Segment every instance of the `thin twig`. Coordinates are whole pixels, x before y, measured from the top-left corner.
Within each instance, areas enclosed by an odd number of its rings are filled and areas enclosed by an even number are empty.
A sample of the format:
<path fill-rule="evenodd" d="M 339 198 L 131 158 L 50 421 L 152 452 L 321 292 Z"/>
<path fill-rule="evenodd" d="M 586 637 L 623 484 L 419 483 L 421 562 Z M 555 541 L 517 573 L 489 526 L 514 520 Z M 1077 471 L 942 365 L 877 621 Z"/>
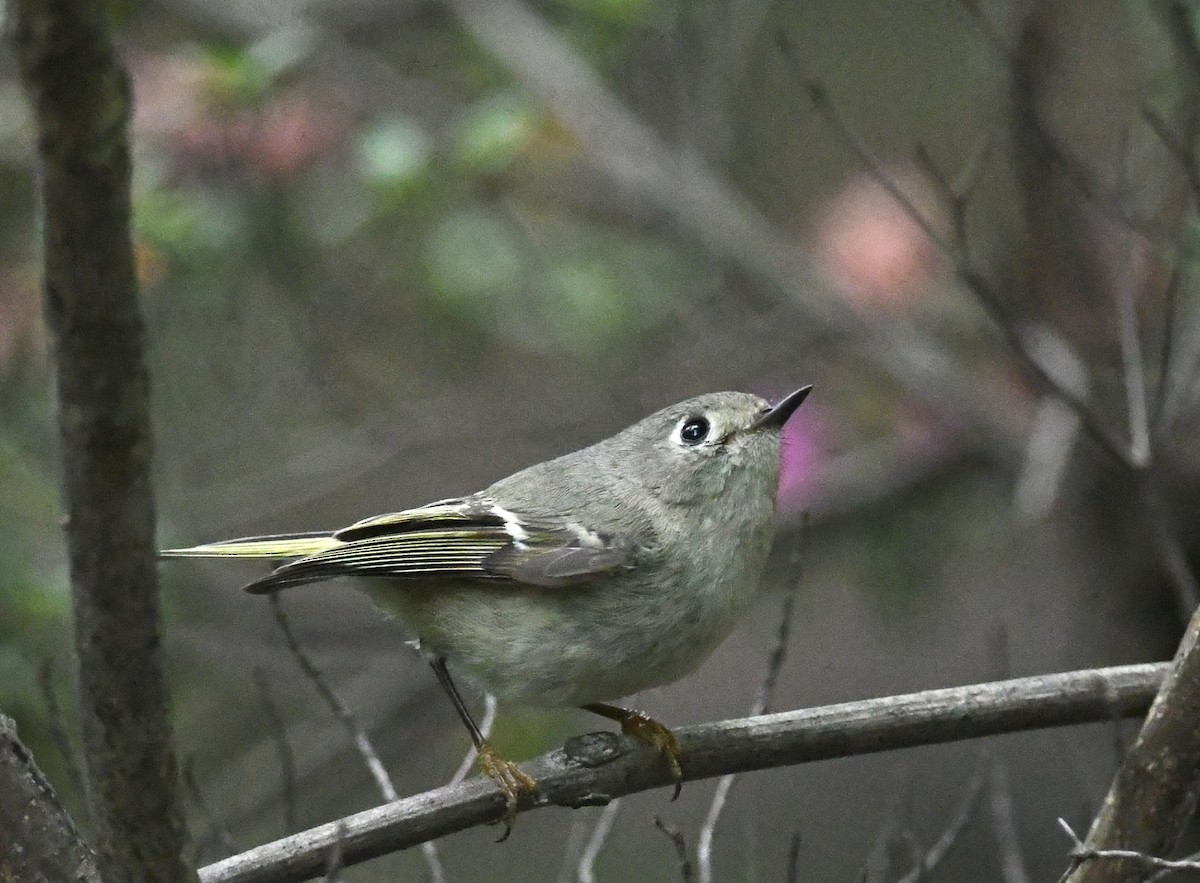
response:
<path fill-rule="evenodd" d="M 327 883 L 337 883 L 344 867 L 344 860 L 343 843 L 345 835 L 344 829 L 339 825 L 334 841 L 327 854 L 324 878 Z"/>
<path fill-rule="evenodd" d="M 1016 827 L 1014 806 L 1006 768 L 1002 761 L 993 757 L 990 765 L 989 788 L 989 808 L 994 840 L 1000 857 L 1000 872 L 1004 883 L 1029 883 L 1029 878 Z"/>
<path fill-rule="evenodd" d="M 587 815 L 583 813 L 573 813 L 567 840 L 562 851 L 562 861 L 554 883 L 571 883 L 576 877 L 576 868 L 586 838 L 589 825 L 589 820 Z"/>
<path fill-rule="evenodd" d="M 271 738 L 275 745 L 280 767 L 281 786 L 283 807 L 283 824 L 285 833 L 295 831 L 298 826 L 298 804 L 296 782 L 296 764 L 294 751 L 288 737 L 285 723 L 281 712 L 271 695 L 264 671 L 257 666 L 253 672 L 253 680 L 269 724 Z"/>
<path fill-rule="evenodd" d="M 1181 622 L 1187 623 L 1200 605 L 1200 585 L 1189 561 L 1178 532 L 1171 523 L 1167 505 L 1161 492 L 1148 478 L 1142 485 L 1143 508 L 1147 511 L 1149 524 L 1154 541 L 1158 548 L 1160 559 L 1172 586 L 1178 614 Z"/>
<path fill-rule="evenodd" d="M 799 865 L 801 852 L 802 838 L 800 830 L 797 829 L 793 834 L 791 839 L 787 856 L 786 869 L 784 883 L 798 883 L 799 879 Z"/>
<path fill-rule="evenodd" d="M 987 778 L 988 763 L 986 757 L 981 757 L 958 805 L 950 820 L 935 843 L 918 856 L 913 868 L 905 875 L 899 879 L 896 883 L 916 883 L 939 866 L 959 840 L 962 834 L 977 812 Z"/>
<path fill-rule="evenodd" d="M 1135 233 L 1125 226 L 1115 283 L 1118 321 L 1118 335 L 1123 377 L 1125 385 L 1130 438 L 1129 457 L 1134 467 L 1140 470 L 1150 466 L 1152 454 L 1146 383 L 1137 313 L 1136 279 L 1134 269 Z M 1129 189 L 1128 170 L 1130 146 L 1130 136 L 1127 128 L 1123 134 L 1117 178 L 1116 197 L 1121 204 L 1127 203 Z"/>
<path fill-rule="evenodd" d="M 681 832 L 676 827 L 666 824 L 660 817 L 655 816 L 654 821 L 655 827 L 663 833 L 672 841 L 679 864 L 681 880 L 685 883 L 692 883 L 695 878 L 691 863 L 689 859 L 686 842 Z"/>
<path fill-rule="evenodd" d="M 444 867 L 440 859 L 440 854 L 435 840 L 430 840 L 421 844 L 422 853 L 426 866 L 426 872 L 428 883 L 446 883 L 446 876 Z"/>
<path fill-rule="evenodd" d="M 576 870 L 577 883 L 595 883 L 594 863 L 603 848 L 612 829 L 621 801 L 613 800 L 605 806 L 600 814 L 594 829 L 580 858 Z"/>
<path fill-rule="evenodd" d="M 422 851 L 427 867 L 427 875 L 430 883 L 445 883 L 446 877 L 436 842 L 432 840 L 422 843 Z M 497 701 L 494 695 L 488 693 L 485 697 L 485 713 L 479 725 L 480 732 L 485 739 L 489 737 L 497 716 Z M 459 767 L 450 780 L 451 785 L 460 784 L 473 769 L 477 756 L 477 750 L 472 746 L 467 751 Z"/>
<path fill-rule="evenodd" d="M 697 845 L 697 863 L 701 883 L 709 883 L 713 880 L 712 863 L 712 845 L 715 828 L 725 805 L 730 790 L 735 778 L 735 774 L 728 774 L 719 780 L 715 789 L 708 813 L 701 828 Z"/>
<path fill-rule="evenodd" d="M 962 6 L 975 21 L 980 32 L 988 44 L 1006 64 L 1011 62 L 1014 52 L 1012 48 L 1007 45 L 996 26 L 983 12 L 977 0 L 958 0 L 960 6 Z"/>
<path fill-rule="evenodd" d="M 791 586 L 785 594 L 782 603 L 776 640 L 768 657 L 767 670 L 763 681 L 758 688 L 749 712 L 751 716 L 761 715 L 768 709 L 780 671 L 786 658 L 798 579 L 793 579 Z M 736 776 L 731 774 L 721 778 L 718 783 L 705 820 L 700 831 L 697 846 L 697 863 L 700 883 L 709 883 L 713 880 L 712 859 L 712 847 L 715 830 Z"/>
<path fill-rule="evenodd" d="M 1183 121 L 1183 132 L 1177 143 L 1177 159 L 1180 163 L 1191 187 L 1195 208 L 1200 210 L 1200 167 L 1197 163 L 1196 152 L 1197 140 L 1200 136 L 1200 110 L 1196 106 L 1196 99 L 1200 89 L 1200 41 L 1193 25 L 1193 11 L 1186 3 L 1172 2 L 1167 7 L 1167 27 L 1186 73 L 1183 79 L 1184 93 L 1182 104 L 1186 114 Z"/>
<path fill-rule="evenodd" d="M 235 854 L 240 849 L 228 828 L 214 811 L 203 794 L 194 773 L 194 757 L 188 755 L 182 766 L 182 780 L 187 793 L 199 812 L 211 833 L 226 854 Z"/>
<path fill-rule="evenodd" d="M 1066 873 L 1059 880 L 1066 880 L 1074 870 L 1086 862 L 1098 860 L 1112 860 L 1131 861 L 1141 865 L 1144 869 L 1155 869 L 1165 871 L 1185 870 L 1200 871 L 1200 862 L 1191 858 L 1174 860 L 1157 857 L 1134 850 L 1118 849 L 1090 849 L 1085 846 L 1068 823 L 1059 817 L 1058 824 L 1072 840 L 1071 865 Z"/>
<path fill-rule="evenodd" d="M 1150 419 L 1154 435 L 1159 436 L 1163 435 L 1165 407 L 1170 389 L 1171 364 L 1174 353 L 1176 327 L 1178 315 L 1178 297 L 1183 275 L 1183 261 L 1176 261 L 1164 291 L 1163 318 L 1159 350 L 1159 368 L 1153 403 L 1153 412 Z"/>
<path fill-rule="evenodd" d="M 1180 167 L 1188 184 L 1194 204 L 1200 207 L 1200 172 L 1192 156 L 1193 147 L 1187 144 L 1172 131 L 1168 123 L 1155 111 L 1148 106 L 1141 109 L 1141 116 L 1172 158 Z"/>
<path fill-rule="evenodd" d="M 53 657 L 48 657 L 43 660 L 38 672 L 38 683 L 46 710 L 46 727 L 51 740 L 60 754 L 67 777 L 71 787 L 86 808 L 89 804 L 75 750 L 67 733 L 63 712 L 57 698 L 55 687 L 56 666 Z"/>
<path fill-rule="evenodd" d="M 485 695 L 485 710 L 479 725 L 480 731 L 485 739 L 490 737 L 492 728 L 496 722 L 498 704 L 495 696 L 489 693 Z M 465 755 L 459 767 L 451 779 L 451 784 L 457 784 L 464 780 L 472 770 L 477 757 L 477 750 L 472 746 Z"/>
<path fill-rule="evenodd" d="M 893 845 L 905 826 L 902 823 L 902 818 L 911 813 L 911 781 L 895 796 L 873 841 L 860 875 L 863 883 L 881 883 L 886 880 L 891 869 Z"/>
<path fill-rule="evenodd" d="M 996 138 L 996 129 L 986 132 L 971 153 L 954 181 L 950 180 L 928 151 L 924 144 L 918 144 L 915 150 L 915 157 L 917 164 L 940 192 L 950 215 L 954 242 L 957 248 L 966 250 L 968 246 L 968 233 L 967 222 L 969 201 L 982 175 Z"/>
<path fill-rule="evenodd" d="M 1159 883 L 1165 878 L 1173 874 L 1178 869 L 1172 868 L 1160 868 L 1146 878 L 1145 883 Z M 1194 862 L 1200 864 L 1200 852 L 1195 852 L 1185 857 L 1184 860 Z"/>
<path fill-rule="evenodd" d="M 352 740 L 385 801 L 389 803 L 398 799 L 398 794 L 385 768 L 375 751 L 367 735 L 348 706 L 331 688 L 322 674 L 303 649 L 293 631 L 279 599 L 279 593 L 272 593 L 269 598 L 276 621 L 293 656 Z"/>

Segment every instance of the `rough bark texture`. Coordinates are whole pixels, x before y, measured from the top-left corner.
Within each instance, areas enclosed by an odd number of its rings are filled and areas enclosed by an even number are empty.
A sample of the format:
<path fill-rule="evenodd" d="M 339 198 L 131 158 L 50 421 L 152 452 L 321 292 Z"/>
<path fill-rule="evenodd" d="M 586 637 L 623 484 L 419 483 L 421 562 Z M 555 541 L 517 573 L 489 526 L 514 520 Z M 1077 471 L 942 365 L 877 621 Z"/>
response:
<path fill-rule="evenodd" d="M 100 876 L 95 856 L 80 835 L 49 784 L 18 737 L 15 724 L 11 719 L 0 715 L 0 882 L 7 883 L 42 881 L 46 883 L 100 883 Z"/>
<path fill-rule="evenodd" d="M 176 796 L 176 776 L 160 653 L 158 593 L 154 560 L 154 517 L 149 472 L 151 452 L 148 385 L 130 234 L 129 152 L 126 134 L 131 102 L 128 81 L 113 49 L 104 4 L 82 0 L 18 0 L 9 6 L 21 74 L 36 113 L 40 162 L 45 272 L 44 309 L 54 344 L 59 430 L 89 796 L 96 822 L 101 873 L 108 883 L 194 879 L 181 859 L 185 836 Z"/>
<path fill-rule="evenodd" d="M 1042 0 L 1030 7 L 1013 61 L 1012 101 L 1014 142 L 1028 234 L 1027 280 L 1034 313 L 1047 318 L 1070 339 L 1085 364 L 1093 367 L 1090 399 L 1094 413 L 1123 414 L 1131 405 L 1120 374 L 1102 368 L 1120 363 L 1121 345 L 1113 318 L 1122 297 L 1139 302 L 1142 290 L 1119 290 L 1135 283 L 1104 267 L 1104 256 L 1114 248 L 1110 208 L 1090 196 L 1085 182 L 1106 179 L 1092 170 L 1123 167 L 1129 126 L 1139 113 L 1140 91 L 1128 87 L 1142 76 L 1132 20 L 1114 0 Z M 1162 857 L 1173 850 L 1193 814 L 1200 789 L 1200 617 L 1193 615 L 1170 671 L 1091 828 L 1085 846 L 1092 850 L 1123 849 Z M 1190 475 L 1117 473 L 1106 464 L 1104 473 L 1091 467 L 1076 470 L 1093 482 L 1086 499 L 1093 519 L 1101 508 L 1109 525 L 1122 525 L 1120 533 L 1107 541 L 1128 545 L 1131 555 L 1139 555 L 1141 530 L 1156 517 L 1160 486 L 1182 500 L 1194 498 L 1194 483 Z M 1070 883 L 1114 883 L 1146 877 L 1144 864 L 1110 859 L 1083 863 L 1070 877 Z M 1194 73 L 1195 40 L 1180 3 L 1166 7 L 1183 50 L 1185 74 Z M 1168 183 L 1149 176 L 1137 184 L 1143 194 L 1165 192 Z M 1179 605 L 1187 616 L 1196 607 L 1190 591 L 1183 591 Z M 1113 172 L 1114 192 L 1122 199 L 1121 174 Z M 1162 174 L 1166 180 L 1180 172 L 1165 163 Z M 1185 572 L 1177 583 L 1192 583 L 1194 576 Z M 1139 500 L 1139 487 L 1149 493 Z"/>
<path fill-rule="evenodd" d="M 1118 849 L 1134 850 L 1151 856 L 1165 856 L 1175 848 L 1193 815 L 1200 790 L 1200 610 L 1192 618 L 1178 652 L 1134 744 L 1118 772 L 1085 841 L 1085 848 L 1095 850 Z M 1146 879 L 1145 865 L 1129 860 L 1107 860 L 1086 862 L 1073 873 L 1067 883 L 1113 883 Z"/>

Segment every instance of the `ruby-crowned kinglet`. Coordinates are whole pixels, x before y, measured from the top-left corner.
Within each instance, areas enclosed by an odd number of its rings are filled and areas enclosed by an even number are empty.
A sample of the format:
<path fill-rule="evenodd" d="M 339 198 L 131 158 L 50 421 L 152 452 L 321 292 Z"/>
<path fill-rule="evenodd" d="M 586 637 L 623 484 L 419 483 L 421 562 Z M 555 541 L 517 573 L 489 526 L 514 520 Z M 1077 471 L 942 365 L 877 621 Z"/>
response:
<path fill-rule="evenodd" d="M 812 387 L 803 387 L 773 405 L 755 395 L 732 392 L 705 394 L 666 408 L 590 447 L 526 468 L 475 494 L 370 518 L 336 531 L 245 538 L 162 552 L 165 557 L 258 558 L 287 562 L 245 588 L 259 594 L 340 576 L 363 577 L 357 585 L 410 628 L 473 738 L 483 769 L 504 792 L 510 826 L 519 799 L 537 791 L 535 782 L 488 746 L 451 679 L 446 663 L 504 701 L 543 706 L 576 705 L 621 722 L 623 728 L 662 751 L 679 787 L 682 776 L 679 744 L 669 729 L 642 714 L 604 703 L 681 677 L 698 667 L 727 635 L 754 595 L 772 541 L 782 428 Z"/>

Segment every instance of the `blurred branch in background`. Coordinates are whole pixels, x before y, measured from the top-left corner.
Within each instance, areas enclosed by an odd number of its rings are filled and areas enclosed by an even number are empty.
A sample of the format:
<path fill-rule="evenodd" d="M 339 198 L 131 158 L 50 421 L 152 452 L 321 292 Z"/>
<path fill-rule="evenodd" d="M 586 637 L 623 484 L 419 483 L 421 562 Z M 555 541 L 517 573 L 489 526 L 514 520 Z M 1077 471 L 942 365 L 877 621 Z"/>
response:
<path fill-rule="evenodd" d="M 808 261 L 773 225 L 694 153 L 678 151 L 661 140 L 605 87 L 582 60 L 528 7 L 516 0 L 449 0 L 467 28 L 572 129 L 595 162 L 623 189 L 670 215 L 674 222 L 718 254 L 768 281 L 784 296 L 780 306 L 795 311 L 811 332 L 838 337 L 858 357 L 937 410 L 967 420 L 1002 460 L 1011 456 L 1016 442 L 1007 408 L 985 381 L 945 353 L 941 345 L 917 326 L 895 316 L 885 329 L 866 321 L 833 294 L 812 269 Z"/>

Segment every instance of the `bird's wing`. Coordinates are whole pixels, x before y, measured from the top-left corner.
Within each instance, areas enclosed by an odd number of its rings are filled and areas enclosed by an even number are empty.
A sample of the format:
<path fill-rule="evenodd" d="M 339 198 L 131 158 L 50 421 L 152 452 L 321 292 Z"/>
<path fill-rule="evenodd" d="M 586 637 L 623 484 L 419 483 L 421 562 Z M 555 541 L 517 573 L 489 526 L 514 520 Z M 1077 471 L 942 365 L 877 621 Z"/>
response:
<path fill-rule="evenodd" d="M 289 586 L 343 576 L 362 576 L 398 579 L 425 579 L 443 577 L 482 581 L 503 580 L 550 588 L 564 587 L 584 582 L 598 574 L 632 565 L 635 549 L 629 544 L 556 518 L 528 520 L 489 499 L 479 496 L 443 501 L 422 507 L 369 518 L 331 534 L 301 534 L 278 537 L 254 537 L 165 552 L 168 557 L 194 557 L 293 558 L 245 588 L 252 593 L 267 593 Z"/>

